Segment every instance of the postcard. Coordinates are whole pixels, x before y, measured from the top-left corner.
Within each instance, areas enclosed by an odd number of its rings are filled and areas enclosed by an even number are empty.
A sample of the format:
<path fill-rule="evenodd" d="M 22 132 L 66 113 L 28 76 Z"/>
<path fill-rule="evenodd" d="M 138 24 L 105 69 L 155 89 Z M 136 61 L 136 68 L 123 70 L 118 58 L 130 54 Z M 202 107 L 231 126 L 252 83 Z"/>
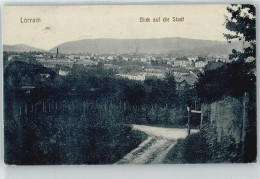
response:
<path fill-rule="evenodd" d="M 130 164 L 184 164 L 213 163 L 249 163 L 256 162 L 257 149 L 256 144 L 257 133 L 256 124 L 256 13 L 255 6 L 251 4 L 179 4 L 147 5 L 81 5 L 37 6 L 3 6 L 3 25 L 4 113 L 4 159 L 6 165 L 86 165 L 107 164 L 111 165 Z"/>

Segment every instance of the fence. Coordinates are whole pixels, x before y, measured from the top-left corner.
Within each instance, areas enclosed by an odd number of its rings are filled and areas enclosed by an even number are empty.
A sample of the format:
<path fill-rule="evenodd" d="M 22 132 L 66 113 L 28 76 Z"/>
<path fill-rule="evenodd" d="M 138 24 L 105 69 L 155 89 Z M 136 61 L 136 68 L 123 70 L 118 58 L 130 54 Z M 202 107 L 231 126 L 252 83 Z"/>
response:
<path fill-rule="evenodd" d="M 223 100 L 214 102 L 210 104 L 202 104 L 201 108 L 202 116 L 204 122 L 207 121 L 212 125 L 215 130 L 216 128 L 217 136 L 217 141 L 220 142 L 224 136 L 230 136 L 237 142 L 235 143 L 244 142 L 245 140 L 247 124 L 248 102 L 248 94 L 245 93 L 244 97 L 240 98 L 226 97 Z"/>

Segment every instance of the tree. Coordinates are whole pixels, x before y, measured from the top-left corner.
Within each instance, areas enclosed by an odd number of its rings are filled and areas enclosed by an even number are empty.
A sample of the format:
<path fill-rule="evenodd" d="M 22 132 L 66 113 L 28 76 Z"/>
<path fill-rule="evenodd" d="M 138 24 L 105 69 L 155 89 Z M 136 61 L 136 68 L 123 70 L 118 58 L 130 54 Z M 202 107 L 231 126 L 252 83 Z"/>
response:
<path fill-rule="evenodd" d="M 246 59 L 250 57 L 254 59 L 255 59 L 256 55 L 256 13 L 255 6 L 251 4 L 231 4 L 231 6 L 227 7 L 227 12 L 228 10 L 230 16 L 225 16 L 226 20 L 225 25 L 228 30 L 231 31 L 231 34 L 224 34 L 225 38 L 227 39 L 229 43 L 233 40 L 236 40 L 243 41 L 243 52 L 240 52 L 233 49 L 232 54 L 231 53 L 229 59 L 235 58 L 245 61 Z"/>
<path fill-rule="evenodd" d="M 166 80 L 166 84 L 165 88 L 167 89 L 167 98 L 168 104 L 174 104 L 176 97 L 176 84 L 174 76 L 172 73 L 166 73 L 165 80 Z"/>
<path fill-rule="evenodd" d="M 234 97 L 242 97 L 246 91 L 253 98 L 255 91 L 255 83 L 256 79 L 255 75 L 256 61 L 255 63 L 256 51 L 256 19 L 255 6 L 248 4 L 243 4 L 239 5 L 233 4 L 226 9 L 230 13 L 226 17 L 225 27 L 230 31 L 230 34 L 224 34 L 229 43 L 233 40 L 238 40 L 243 41 L 244 47 L 243 51 L 240 52 L 235 50 L 234 49 L 230 55 L 230 59 L 238 59 L 231 63 L 220 65 L 216 65 L 216 68 L 210 67 L 210 63 L 205 69 L 205 73 L 201 74 L 199 79 L 195 86 L 197 93 L 203 101 L 212 102 L 217 100 L 226 95 L 230 95 Z M 248 62 L 248 57 L 253 58 L 254 61 Z"/>

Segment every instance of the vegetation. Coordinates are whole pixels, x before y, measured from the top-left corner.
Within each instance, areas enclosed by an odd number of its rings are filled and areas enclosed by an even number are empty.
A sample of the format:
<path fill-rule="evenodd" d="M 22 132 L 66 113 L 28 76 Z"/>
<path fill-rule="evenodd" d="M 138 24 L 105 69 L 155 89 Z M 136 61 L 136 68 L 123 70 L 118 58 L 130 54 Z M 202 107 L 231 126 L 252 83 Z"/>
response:
<path fill-rule="evenodd" d="M 186 99 L 183 99 L 183 95 L 187 95 L 185 93 L 180 96 L 176 92 L 175 80 L 172 74 L 168 73 L 165 79 L 160 79 L 152 78 L 148 79 L 143 82 L 121 78 L 116 78 L 113 70 L 106 70 L 99 66 L 88 68 L 83 67 L 85 66 L 74 66 L 68 76 L 60 76 L 54 71 L 38 64 L 15 61 L 7 66 L 5 70 L 5 95 L 6 101 L 16 96 L 21 98 L 16 100 L 31 100 L 35 101 L 54 96 L 61 96 L 72 95 L 77 98 L 85 100 L 93 101 L 97 103 L 104 103 L 102 102 L 117 104 L 121 104 L 127 107 L 130 116 L 135 111 L 141 115 L 135 119 L 130 120 L 134 123 L 144 123 L 151 122 L 152 118 L 155 118 L 154 123 L 159 124 L 175 124 L 173 120 L 174 116 L 173 111 L 184 111 Z M 35 86 L 36 88 L 30 92 L 29 96 L 20 89 L 24 86 Z M 184 121 L 178 121 L 179 125 L 184 125 Z M 161 119 L 158 115 L 162 115 L 166 118 Z M 44 77 L 44 75 L 49 75 L 48 77 Z"/>
<path fill-rule="evenodd" d="M 224 64 L 216 69 L 208 70 L 201 74 L 195 86 L 198 95 L 202 101 L 209 103 L 221 99 L 226 96 L 240 97 L 244 95 L 246 91 L 253 99 L 256 87 L 255 85 L 256 81 L 256 77 L 254 73 L 255 65 L 256 67 L 255 61 L 251 62 L 235 61 L 230 63 Z"/>
<path fill-rule="evenodd" d="M 234 49 L 228 58 L 234 61 L 228 64 L 222 64 L 219 68 L 211 69 L 212 64 L 205 68 L 205 73 L 201 75 L 196 85 L 196 89 L 198 93 L 199 97 L 201 97 L 203 101 L 207 102 L 211 102 L 221 98 L 222 97 L 228 95 L 236 97 L 240 97 L 244 95 L 245 92 L 250 95 L 251 99 L 255 99 L 255 91 L 256 75 L 255 77 L 256 69 L 256 17 L 255 6 L 248 4 L 236 5 L 238 4 L 232 4 L 227 10 L 230 16 L 226 16 L 226 21 L 225 26 L 230 32 L 230 34 L 224 34 L 229 43 L 233 40 L 238 40 L 243 41 L 244 45 L 243 51 L 239 52 Z"/>
<path fill-rule="evenodd" d="M 203 103 L 211 103 L 223 99 L 228 96 L 237 98 L 242 97 L 245 93 L 249 94 L 249 103 L 247 127 L 246 131 L 245 152 L 243 153 L 243 142 L 235 142 L 232 136 L 223 136 L 220 142 L 217 141 L 217 136 L 216 129 L 210 124 L 205 124 L 199 133 L 191 135 L 185 139 L 179 141 L 169 153 L 165 160 L 168 163 L 212 163 L 235 162 L 255 162 L 256 158 L 256 76 L 256 27 L 255 6 L 246 4 L 238 5 L 234 4 L 227 8 L 227 9 L 231 16 L 226 16 L 226 27 L 232 34 L 224 34 L 228 41 L 235 40 L 242 40 L 244 43 L 244 47 L 242 52 L 240 52 L 233 50 L 229 58 L 234 61 L 230 63 L 224 64 L 208 64 L 205 68 L 205 72 L 200 75 L 198 81 L 195 86 L 196 93 L 201 99 Z"/>
<path fill-rule="evenodd" d="M 241 155 L 241 144 L 236 144 L 232 137 L 227 136 L 220 141 L 222 142 L 217 142 L 217 135 L 215 130 L 209 125 L 205 125 L 203 129 L 199 133 L 193 134 L 189 136 L 185 139 L 179 139 L 177 143 L 171 151 L 167 155 L 164 161 L 166 163 L 235 163 L 242 162 L 243 157 Z"/>
<path fill-rule="evenodd" d="M 181 104 L 185 104 L 185 100 L 180 100 L 175 90 L 175 82 L 172 74 L 167 74 L 165 80 L 157 79 L 150 79 L 142 82 L 120 78 L 116 77 L 113 70 L 106 70 L 100 65 L 90 68 L 78 65 L 73 67 L 67 76 L 63 76 L 57 75 L 59 69 L 52 69 L 46 68 L 36 62 L 32 57 L 31 60 L 25 62 L 18 59 L 11 62 L 5 67 L 4 75 L 5 127 L 5 163 L 10 164 L 103 164 L 115 162 L 138 145 L 144 140 L 146 136 L 139 132 L 133 131 L 126 125 L 135 123 L 140 124 L 168 125 L 177 126 L 185 126 L 185 120 L 186 109 Z M 59 106 L 54 110 L 56 103 Z M 30 90 L 26 91 L 28 86 Z"/>
<path fill-rule="evenodd" d="M 231 6 L 226 9 L 229 13 L 230 17 L 226 16 L 226 24 L 225 22 L 226 27 L 230 32 L 230 34 L 224 34 L 229 43 L 233 40 L 240 40 L 244 41 L 244 45 L 248 47 L 244 47 L 243 51 L 241 52 L 235 50 L 234 49 L 232 54 L 230 55 L 230 59 L 236 58 L 239 60 L 245 61 L 248 57 L 253 57 L 255 60 L 256 54 L 256 10 L 254 5 L 250 4 L 232 4 Z"/>
<path fill-rule="evenodd" d="M 5 163 L 10 164 L 32 165 L 37 164 L 103 164 L 114 163 L 140 144 L 147 137 L 142 133 L 131 130 L 131 127 L 124 125 L 123 121 L 117 121 L 118 114 L 113 114 L 111 105 L 108 109 L 104 109 L 103 106 L 91 103 L 86 104 L 86 109 L 84 113 L 79 113 L 82 101 L 78 101 L 74 99 L 70 99 L 59 104 L 58 109 L 54 112 L 48 110 L 44 112 L 40 111 L 41 107 L 37 108 L 37 113 L 31 112 L 27 114 L 23 113 L 20 116 L 16 106 L 12 106 L 13 102 L 6 102 L 5 114 L 6 118 L 5 123 Z M 62 99 L 56 98 L 55 101 L 59 101 Z M 18 115 L 13 115 L 15 113 Z"/>

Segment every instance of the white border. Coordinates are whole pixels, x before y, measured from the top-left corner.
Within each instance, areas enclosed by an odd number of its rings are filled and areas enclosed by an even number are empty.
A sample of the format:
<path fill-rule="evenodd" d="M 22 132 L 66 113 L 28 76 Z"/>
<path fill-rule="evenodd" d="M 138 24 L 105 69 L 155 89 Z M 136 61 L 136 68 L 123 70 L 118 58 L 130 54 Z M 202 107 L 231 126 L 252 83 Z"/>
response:
<path fill-rule="evenodd" d="M 102 178 L 109 179 L 119 179 L 123 178 L 130 179 L 153 179 L 157 178 L 162 179 L 174 178 L 211 179 L 218 179 L 222 178 L 231 179 L 240 179 L 245 178 L 256 179 L 260 178 L 259 150 L 260 146 L 259 136 L 259 132 L 257 132 L 258 138 L 257 143 L 258 155 L 256 164 L 200 164 L 192 165 L 188 164 L 166 165 L 121 165 L 117 166 L 107 165 L 99 165 L 95 166 L 91 165 L 75 166 L 5 166 L 3 162 L 4 151 L 3 148 L 3 82 L 3 64 L 1 60 L 0 67 L 0 82 L 1 86 L 0 95 L 0 155 L 0 179 L 56 179 L 60 178 L 65 179 L 77 178 L 96 179 Z M 198 0 L 156 0 L 144 0 L 140 1 L 134 0 L 118 0 L 120 1 L 112 0 L 98 0 L 94 1 L 88 0 L 83 1 L 63 0 L 37 0 L 17 0 L 13 1 L 9 0 L 0 0 L 0 6 L 7 5 L 76 5 L 99 4 L 214 4 L 249 3 L 256 4 L 257 10 L 257 70 L 257 77 L 259 74 L 259 5 L 260 0 L 252 0 L 248 1 L 242 0 L 204 0 L 206 1 Z M 259 104 L 260 96 L 259 98 L 260 91 L 259 87 L 260 81 L 258 77 L 257 78 L 257 104 Z M 258 121 L 257 125 L 257 129 L 259 129 L 259 120 L 260 112 L 258 107 L 257 114 Z M 2 46 L 0 44 L 0 58 L 3 59 Z M 1 31 L 2 33 L 2 23 L 0 23 Z M 2 34 L 0 40 L 2 44 Z M 2 22 L 2 17 L 0 21 Z"/>

